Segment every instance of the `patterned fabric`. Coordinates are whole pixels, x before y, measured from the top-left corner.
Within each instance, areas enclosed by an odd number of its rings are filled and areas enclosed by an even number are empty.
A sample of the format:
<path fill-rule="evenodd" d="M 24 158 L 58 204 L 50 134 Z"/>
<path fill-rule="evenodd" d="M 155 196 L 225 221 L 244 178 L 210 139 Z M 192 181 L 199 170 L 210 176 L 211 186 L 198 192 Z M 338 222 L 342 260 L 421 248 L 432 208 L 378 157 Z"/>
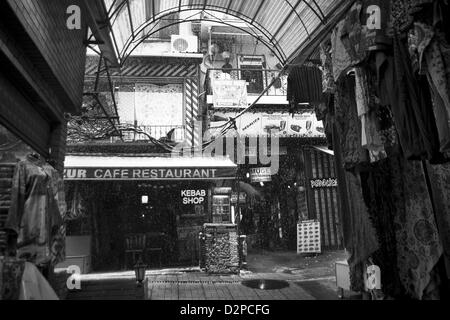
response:
<path fill-rule="evenodd" d="M 436 220 L 438 224 L 439 234 L 443 245 L 447 275 L 450 279 L 450 164 L 429 166 L 428 167 L 430 174 L 430 180 L 434 182 L 430 185 L 433 189 L 434 202 L 436 207 Z"/>
<path fill-rule="evenodd" d="M 371 162 L 375 162 L 387 157 L 381 136 L 378 130 L 378 119 L 375 112 L 375 102 L 369 88 L 369 82 L 367 72 L 362 68 L 357 67 L 355 70 L 356 80 L 355 93 L 358 112 L 361 122 L 362 136 L 361 138 L 362 146 L 368 150 Z"/>
<path fill-rule="evenodd" d="M 12 197 L 12 202 L 5 227 L 12 230 L 18 234 L 17 247 L 18 257 L 26 260 L 37 265 L 45 265 L 49 263 L 51 259 L 50 249 L 52 233 L 55 229 L 60 227 L 62 221 L 55 195 L 53 180 L 55 170 L 49 166 L 46 166 L 38 160 L 30 156 L 27 159 L 18 163 L 15 172 L 13 180 Z"/>
<path fill-rule="evenodd" d="M 414 27 L 409 34 L 409 50 L 413 60 L 413 66 L 418 72 L 427 76 L 433 98 L 433 109 L 436 119 L 440 142 L 440 151 L 444 153 L 450 151 L 450 46 L 445 39 L 445 35 L 439 32 L 435 32 L 432 27 L 423 23 L 414 23 Z"/>
<path fill-rule="evenodd" d="M 442 35 L 438 36 L 431 44 L 425 55 L 428 69 L 427 70 L 427 74 L 429 81 L 434 93 L 435 100 L 434 109 L 438 125 L 440 140 L 441 152 L 450 152 L 450 46 Z"/>
<path fill-rule="evenodd" d="M 395 217 L 395 225 L 398 257 L 397 258 L 400 278 L 408 296 L 415 299 L 422 299 L 425 290 L 431 282 L 431 273 L 441 257 L 443 252 L 435 219 L 431 201 L 426 183 L 423 167 L 421 162 L 415 161 L 405 161 L 399 160 L 399 171 L 393 176 L 395 180 L 396 201 L 397 213 Z"/>
<path fill-rule="evenodd" d="M 22 278 L 25 268 L 25 261 L 21 260 L 6 258 L 0 258 L 0 300 L 19 300 Z"/>
<path fill-rule="evenodd" d="M 368 162 L 369 159 L 367 150 L 362 147 L 361 134 L 361 122 L 358 117 L 355 93 L 355 81 L 354 77 L 346 77 L 337 84 L 338 89 L 335 98 L 335 110 L 336 124 L 339 134 L 342 153 L 344 165 L 346 169 L 350 169 L 362 163 Z"/>
<path fill-rule="evenodd" d="M 331 50 L 331 43 L 325 42 L 320 45 L 320 54 L 322 65 L 322 82 L 323 92 L 332 94 L 336 91 L 336 87 L 334 81 L 333 70 Z"/>
<path fill-rule="evenodd" d="M 68 221 L 75 220 L 83 218 L 86 214 L 86 210 L 85 206 L 79 185 L 80 184 L 76 184 L 72 192 L 67 192 L 73 197 L 70 199 L 68 199 L 68 203 L 70 204 L 66 212 L 66 220 Z"/>
<path fill-rule="evenodd" d="M 58 205 L 60 214 L 63 222 L 55 234 L 52 235 L 51 244 L 51 265 L 54 266 L 59 263 L 65 260 L 66 255 L 65 254 L 66 227 L 66 218 L 67 208 L 65 200 L 64 182 L 62 178 L 58 172 L 54 168 L 47 164 L 46 163 L 47 171 L 53 173 L 51 177 L 53 186 L 54 198 Z"/>
<path fill-rule="evenodd" d="M 345 26 L 345 20 L 342 20 L 334 29 L 331 37 L 332 49 L 332 57 L 333 77 L 336 83 L 340 80 L 341 76 L 345 76 L 345 74 L 352 65 L 352 59 L 348 53 L 342 40 L 342 33 Z"/>
<path fill-rule="evenodd" d="M 402 32 L 408 29 L 413 24 L 414 20 L 414 15 L 422 10 L 424 5 L 432 4 L 434 0 L 391 0 L 391 19 L 394 30 L 398 32 Z"/>
<path fill-rule="evenodd" d="M 422 64 L 424 61 L 424 54 L 426 50 L 434 38 L 435 34 L 432 28 L 422 23 L 415 23 L 414 28 L 409 31 L 408 36 L 408 42 L 410 54 L 413 60 L 413 65 L 414 69 L 421 74 L 424 74 L 423 66 Z"/>
<path fill-rule="evenodd" d="M 362 5 L 361 1 L 357 1 L 352 7 L 348 13 L 343 26 L 341 34 L 341 40 L 344 46 L 347 53 L 351 59 L 351 66 L 354 66 L 364 61 L 368 56 L 368 50 L 366 33 L 367 29 L 362 27 L 361 21 Z"/>
<path fill-rule="evenodd" d="M 364 202 L 361 185 L 361 179 L 359 175 L 351 172 L 346 172 L 346 177 L 347 193 L 349 200 L 349 212 L 344 212 L 344 218 L 342 222 L 344 225 L 344 231 L 345 247 L 349 254 L 348 263 L 350 268 L 351 282 L 351 289 L 356 292 L 364 291 L 364 277 L 366 261 L 379 249 L 379 246 L 374 228 L 371 223 L 366 205 Z"/>
<path fill-rule="evenodd" d="M 385 294 L 392 297 L 398 297 L 402 296 L 403 292 L 402 284 L 398 273 L 396 236 L 394 222 L 396 210 L 394 194 L 395 188 L 392 181 L 392 166 L 390 158 L 370 165 L 370 170 L 361 172 L 361 185 L 365 203 L 368 209 L 368 213 L 373 226 L 375 228 L 379 246 L 379 250 L 372 254 L 373 262 L 381 268 L 382 272 L 382 287 Z"/>

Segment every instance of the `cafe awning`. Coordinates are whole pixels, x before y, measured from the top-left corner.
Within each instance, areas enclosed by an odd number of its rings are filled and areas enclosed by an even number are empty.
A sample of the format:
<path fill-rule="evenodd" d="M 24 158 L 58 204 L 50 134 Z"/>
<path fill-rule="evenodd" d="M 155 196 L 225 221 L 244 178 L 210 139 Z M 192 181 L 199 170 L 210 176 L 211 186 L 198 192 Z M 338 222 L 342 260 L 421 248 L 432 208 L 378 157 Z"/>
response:
<path fill-rule="evenodd" d="M 121 156 L 82 156 L 68 155 L 65 161 L 64 178 L 67 182 L 71 180 L 92 181 L 117 180 L 138 180 L 143 181 L 160 180 L 164 181 L 171 180 L 230 180 L 236 178 L 237 165 L 232 162 L 229 158 L 217 157 L 143 157 Z"/>

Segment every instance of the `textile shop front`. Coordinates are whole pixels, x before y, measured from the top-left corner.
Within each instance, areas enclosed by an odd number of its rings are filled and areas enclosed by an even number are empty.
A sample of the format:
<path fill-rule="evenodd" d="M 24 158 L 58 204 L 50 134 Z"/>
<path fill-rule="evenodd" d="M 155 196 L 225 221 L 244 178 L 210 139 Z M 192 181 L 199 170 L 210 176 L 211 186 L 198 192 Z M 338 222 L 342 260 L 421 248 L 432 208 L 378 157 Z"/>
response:
<path fill-rule="evenodd" d="M 330 145 L 334 151 L 340 189 L 343 195 L 341 203 L 345 247 L 349 253 L 348 263 L 350 270 L 351 289 L 355 291 L 369 291 L 374 299 L 445 299 L 449 297 L 450 259 L 450 166 L 449 162 L 450 142 L 450 25 L 444 18 L 450 14 L 450 7 L 445 1 L 357 0 L 320 47 L 320 61 L 317 66 L 323 71 L 323 101 L 317 105 L 317 115 L 324 121 Z M 369 275 L 374 283 L 365 281 Z M 367 270 L 375 270 L 374 277 Z"/>
<path fill-rule="evenodd" d="M 76 264 L 82 267 L 82 272 L 130 270 L 140 257 L 149 267 L 186 266 L 198 266 L 200 257 L 199 235 L 205 223 L 218 223 L 231 224 L 235 221 L 229 199 L 231 188 L 227 188 L 226 192 L 217 196 L 219 188 L 227 181 L 234 181 L 236 174 L 237 166 L 228 158 L 184 157 L 119 157 L 67 156 L 65 166 L 66 193 L 70 216 L 67 229 L 67 259 L 60 267 Z"/>

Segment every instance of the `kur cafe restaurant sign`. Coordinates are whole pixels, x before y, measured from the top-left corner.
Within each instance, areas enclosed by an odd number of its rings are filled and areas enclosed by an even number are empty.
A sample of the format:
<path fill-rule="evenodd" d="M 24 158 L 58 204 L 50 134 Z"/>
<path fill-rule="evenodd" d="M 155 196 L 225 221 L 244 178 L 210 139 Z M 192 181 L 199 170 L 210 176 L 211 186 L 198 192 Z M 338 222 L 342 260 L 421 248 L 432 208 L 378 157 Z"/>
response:
<path fill-rule="evenodd" d="M 234 175 L 233 169 L 227 168 L 66 168 L 64 171 L 64 178 L 67 180 L 185 180 L 208 179 L 214 179 L 227 178 Z"/>

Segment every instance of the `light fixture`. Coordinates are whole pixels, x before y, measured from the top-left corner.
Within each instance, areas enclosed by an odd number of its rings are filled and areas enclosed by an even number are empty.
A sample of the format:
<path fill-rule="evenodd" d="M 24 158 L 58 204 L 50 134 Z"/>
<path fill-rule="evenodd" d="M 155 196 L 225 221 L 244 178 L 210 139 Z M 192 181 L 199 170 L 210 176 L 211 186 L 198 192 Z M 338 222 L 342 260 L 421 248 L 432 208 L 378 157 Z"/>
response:
<path fill-rule="evenodd" d="M 264 187 L 264 182 L 260 182 L 261 187 Z"/>
<path fill-rule="evenodd" d="M 226 51 L 223 51 L 222 55 L 223 59 L 230 59 L 231 57 L 231 56 L 230 52 Z"/>
<path fill-rule="evenodd" d="M 149 200 L 149 197 L 147 196 L 142 196 L 141 201 L 142 204 L 148 204 Z"/>
<path fill-rule="evenodd" d="M 250 173 L 247 172 L 246 177 L 249 178 L 250 178 Z"/>
<path fill-rule="evenodd" d="M 134 268 L 137 285 L 140 286 L 138 287 L 142 286 L 142 283 L 145 279 L 145 275 L 147 266 L 143 263 L 141 256 L 136 264 L 135 264 Z"/>

